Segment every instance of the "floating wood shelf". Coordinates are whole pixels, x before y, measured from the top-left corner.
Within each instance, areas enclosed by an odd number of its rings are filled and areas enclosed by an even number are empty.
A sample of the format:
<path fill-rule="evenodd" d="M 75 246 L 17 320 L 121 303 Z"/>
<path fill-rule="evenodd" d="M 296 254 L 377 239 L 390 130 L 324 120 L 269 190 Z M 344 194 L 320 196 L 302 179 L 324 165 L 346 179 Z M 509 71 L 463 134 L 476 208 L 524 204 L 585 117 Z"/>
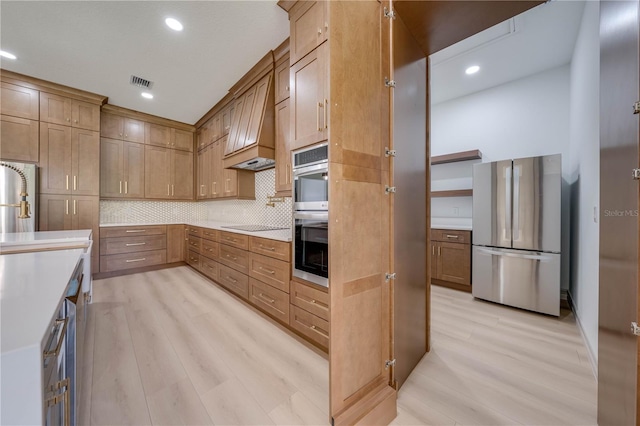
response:
<path fill-rule="evenodd" d="M 454 190 L 432 191 L 431 193 L 431 197 L 453 197 L 472 196 L 473 194 L 473 190 L 471 189 L 464 189 L 460 190 Z"/>
<path fill-rule="evenodd" d="M 470 151 L 466 151 L 431 157 L 431 165 L 443 164 L 447 163 L 465 161 L 478 159 L 482 159 L 482 153 L 478 150 L 472 150 Z"/>

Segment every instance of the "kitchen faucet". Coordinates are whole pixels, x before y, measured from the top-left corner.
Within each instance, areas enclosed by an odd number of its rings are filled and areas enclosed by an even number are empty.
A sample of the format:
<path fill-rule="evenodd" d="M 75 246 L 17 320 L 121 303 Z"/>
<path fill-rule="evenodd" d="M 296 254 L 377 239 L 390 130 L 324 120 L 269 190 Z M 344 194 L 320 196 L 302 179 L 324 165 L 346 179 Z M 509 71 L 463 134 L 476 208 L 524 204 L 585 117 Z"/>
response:
<path fill-rule="evenodd" d="M 28 194 L 27 193 L 27 181 L 25 176 L 23 172 L 14 166 L 1 162 L 0 161 L 0 166 L 6 167 L 16 172 L 20 175 L 22 182 L 21 190 L 20 195 L 21 199 L 20 203 L 14 204 L 0 204 L 0 207 L 17 207 L 21 210 L 17 218 L 22 219 L 30 218 L 29 213 L 30 207 L 28 202 L 26 198 Z"/>

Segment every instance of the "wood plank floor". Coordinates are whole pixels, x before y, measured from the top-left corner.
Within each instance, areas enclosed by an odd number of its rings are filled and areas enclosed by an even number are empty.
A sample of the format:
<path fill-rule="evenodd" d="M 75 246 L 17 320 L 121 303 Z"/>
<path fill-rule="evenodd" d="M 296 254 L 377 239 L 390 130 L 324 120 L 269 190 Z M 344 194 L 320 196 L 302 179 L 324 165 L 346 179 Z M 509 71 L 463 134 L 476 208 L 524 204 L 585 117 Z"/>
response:
<path fill-rule="evenodd" d="M 319 425 L 328 423 L 328 363 L 325 356 L 300 341 L 188 267 L 174 268 L 95 281 L 86 342 L 87 369 L 81 399 L 80 424 L 110 425 L 141 424 L 200 425 L 208 424 L 231 425 Z M 548 425 L 571 424 L 595 424 L 596 386 L 580 336 L 570 312 L 559 320 L 474 300 L 467 294 L 433 286 L 433 351 L 423 359 L 399 393 L 397 425 L 512 424 Z"/>

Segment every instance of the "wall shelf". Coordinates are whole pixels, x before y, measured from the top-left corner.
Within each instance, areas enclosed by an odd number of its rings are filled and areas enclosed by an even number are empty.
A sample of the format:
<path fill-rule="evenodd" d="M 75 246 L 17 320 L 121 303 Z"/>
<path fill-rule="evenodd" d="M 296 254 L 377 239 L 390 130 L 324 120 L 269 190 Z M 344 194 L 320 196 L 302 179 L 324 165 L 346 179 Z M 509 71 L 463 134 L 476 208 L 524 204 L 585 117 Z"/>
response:
<path fill-rule="evenodd" d="M 473 190 L 471 189 L 464 189 L 460 190 L 454 190 L 432 191 L 431 193 L 431 197 L 455 197 L 472 196 L 473 194 Z"/>
<path fill-rule="evenodd" d="M 482 153 L 478 150 L 467 151 L 454 153 L 431 157 L 431 165 L 443 164 L 448 163 L 464 161 L 480 159 L 482 158 Z"/>

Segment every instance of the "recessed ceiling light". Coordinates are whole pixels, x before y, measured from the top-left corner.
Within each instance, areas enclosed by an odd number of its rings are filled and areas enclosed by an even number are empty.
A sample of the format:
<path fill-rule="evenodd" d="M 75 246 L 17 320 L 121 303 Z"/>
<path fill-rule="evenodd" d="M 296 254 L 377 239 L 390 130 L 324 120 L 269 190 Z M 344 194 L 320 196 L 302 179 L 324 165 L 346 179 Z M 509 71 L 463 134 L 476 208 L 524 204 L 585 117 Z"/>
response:
<path fill-rule="evenodd" d="M 476 65 L 468 67 L 465 71 L 466 74 L 469 75 L 477 73 L 480 69 L 480 67 Z"/>
<path fill-rule="evenodd" d="M 13 54 L 3 50 L 0 50 L 0 56 L 3 57 L 14 60 L 18 58 Z"/>
<path fill-rule="evenodd" d="M 173 18 L 166 18 L 165 21 L 166 25 L 173 30 L 178 31 L 182 31 L 183 29 L 183 25 L 177 20 Z"/>
<path fill-rule="evenodd" d="M 155 97 L 150 93 L 146 92 L 142 92 L 141 95 L 143 97 L 147 99 L 152 99 Z"/>

